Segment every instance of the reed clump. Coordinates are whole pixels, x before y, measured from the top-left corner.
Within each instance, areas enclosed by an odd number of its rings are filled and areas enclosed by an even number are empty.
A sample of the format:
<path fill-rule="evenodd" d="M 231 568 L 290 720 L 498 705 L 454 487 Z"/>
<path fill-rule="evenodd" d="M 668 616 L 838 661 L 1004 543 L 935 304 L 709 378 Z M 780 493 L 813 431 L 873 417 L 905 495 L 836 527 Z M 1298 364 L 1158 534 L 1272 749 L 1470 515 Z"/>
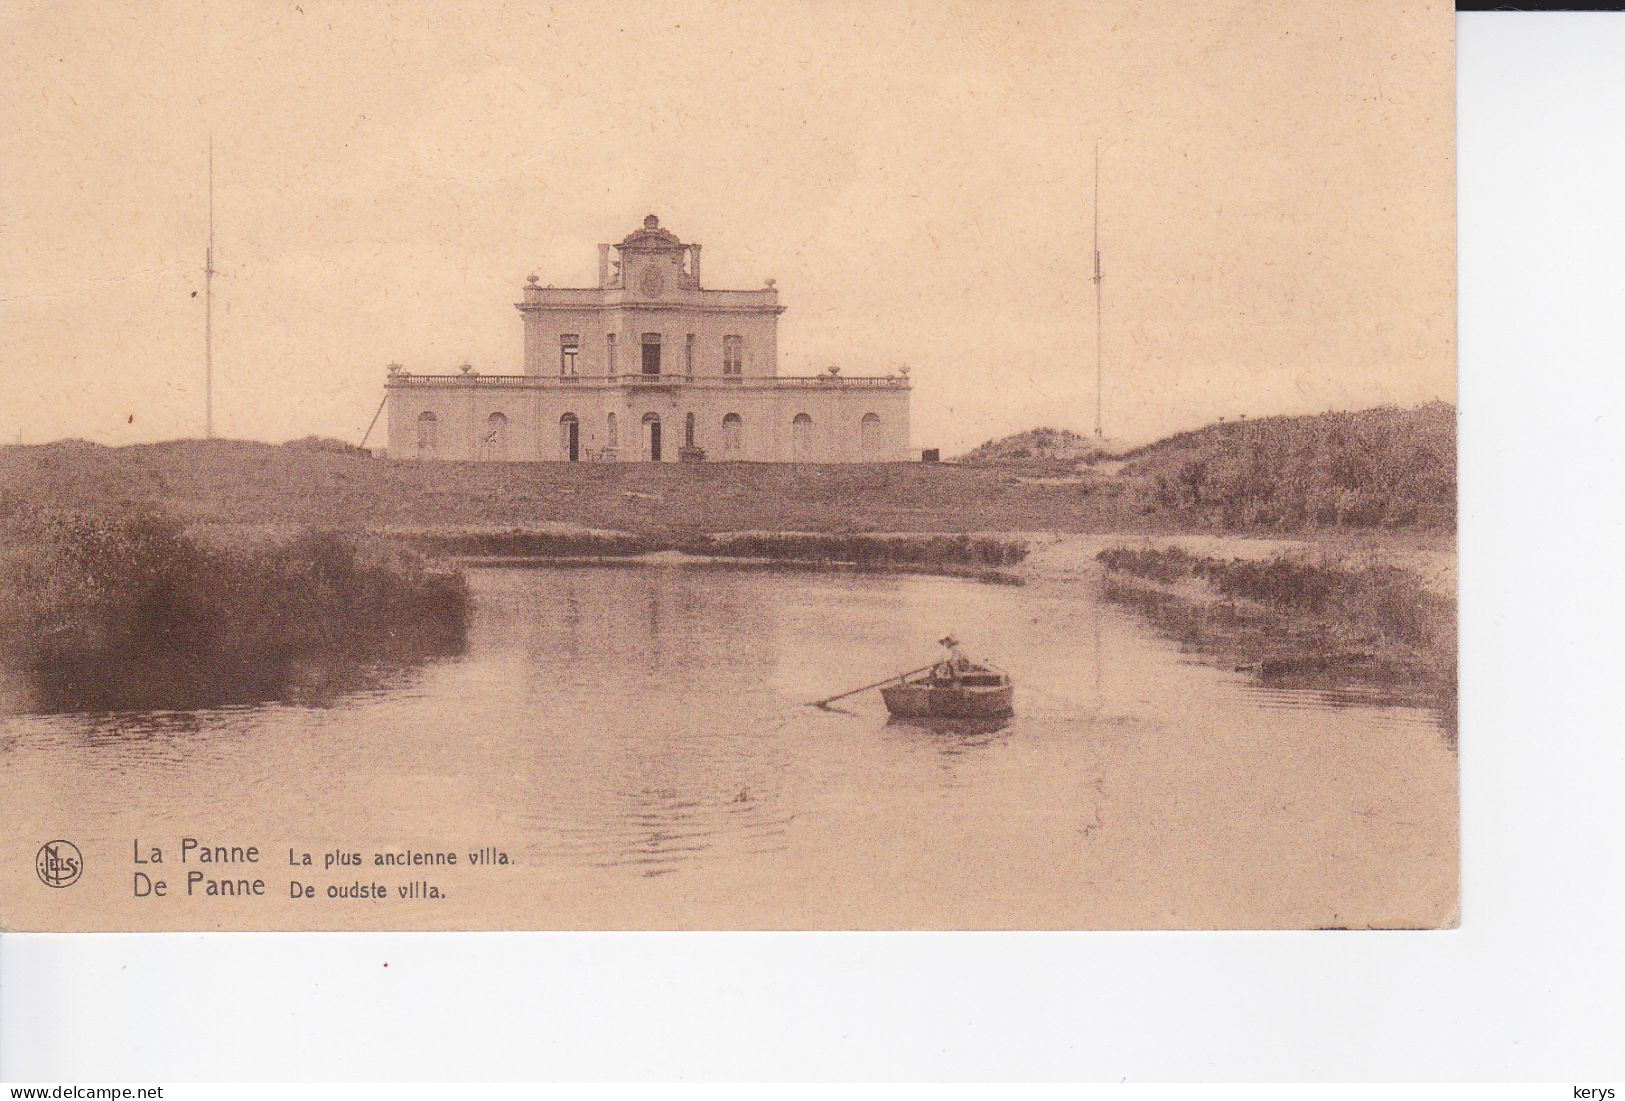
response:
<path fill-rule="evenodd" d="M 1096 557 L 1107 569 L 1162 583 L 1172 583 L 1194 576 L 1199 559 L 1179 548 L 1141 548 L 1114 546 L 1102 550 Z"/>
<path fill-rule="evenodd" d="M 1018 564 L 1026 558 L 1029 548 L 1024 540 L 964 534 L 948 535 L 890 535 L 798 533 L 729 533 L 694 537 L 679 543 L 677 548 L 693 555 L 850 564 L 863 568 L 994 569 Z"/>
<path fill-rule="evenodd" d="M 1261 664 L 1291 665 L 1357 663 L 1394 681 L 1407 680 L 1433 694 L 1454 696 L 1457 638 L 1455 600 L 1429 588 L 1415 573 L 1379 559 L 1285 552 L 1258 559 L 1196 556 L 1178 547 L 1142 548 L 1117 546 L 1105 549 L 1096 557 L 1111 572 L 1167 585 L 1198 580 L 1226 609 L 1226 618 L 1214 618 L 1214 604 L 1191 603 L 1181 631 L 1210 639 L 1186 638 L 1197 643 L 1227 643 L 1236 656 L 1268 659 Z M 1159 613 L 1168 622 L 1181 618 L 1164 606 Z"/>
<path fill-rule="evenodd" d="M 395 662 L 454 652 L 463 646 L 472 601 L 462 575 L 431 569 L 419 555 L 388 543 L 363 543 L 339 532 L 309 531 L 275 543 L 214 545 L 187 533 L 174 517 L 148 510 L 122 514 L 86 513 L 15 514 L 0 522 L 0 663 L 23 686 L 30 706 L 47 709 L 195 706 L 280 697 L 292 687 L 373 662 Z"/>
<path fill-rule="evenodd" d="M 412 546 L 430 554 L 478 557 L 537 557 L 541 558 L 606 557 L 630 557 L 667 549 L 669 543 L 652 537 L 623 532 L 579 531 L 529 531 L 521 529 L 415 533 L 402 537 Z"/>

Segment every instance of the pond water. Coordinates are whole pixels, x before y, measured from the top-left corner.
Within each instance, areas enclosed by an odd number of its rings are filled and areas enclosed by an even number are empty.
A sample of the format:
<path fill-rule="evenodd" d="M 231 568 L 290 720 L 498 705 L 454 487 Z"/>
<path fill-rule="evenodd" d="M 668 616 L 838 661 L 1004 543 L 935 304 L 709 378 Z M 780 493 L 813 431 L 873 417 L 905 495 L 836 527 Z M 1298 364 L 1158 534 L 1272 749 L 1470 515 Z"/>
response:
<path fill-rule="evenodd" d="M 23 715 L 0 720 L 0 777 L 11 839 L 73 839 L 87 870 L 73 891 L 42 889 L 27 860 L 8 859 L 0 878 L 10 925 L 311 928 L 978 928 L 1419 926 L 1448 921 L 1456 910 L 1457 768 L 1448 733 L 1433 712 L 1305 691 L 1260 689 L 1248 676 L 1197 663 L 1083 578 L 1007 586 L 947 578 L 677 566 L 471 570 L 477 606 L 467 651 L 316 706 L 285 703 L 162 713 Z M 1017 677 L 1016 716 L 998 728 L 944 729 L 889 722 L 878 693 L 865 693 L 826 713 L 803 703 L 934 659 L 936 639 L 949 632 Z M 162 848 L 170 881 L 184 883 L 180 838 L 261 849 L 249 874 L 265 878 L 265 897 L 135 896 L 137 845 Z M 430 883 L 443 897 L 384 902 L 327 891 L 379 883 L 392 892 L 409 882 Z M 375 867 L 372 853 L 461 852 L 453 867 Z M 507 856 L 508 864 L 470 865 L 480 848 Z M 293 882 L 315 888 L 315 898 L 293 898 Z"/>

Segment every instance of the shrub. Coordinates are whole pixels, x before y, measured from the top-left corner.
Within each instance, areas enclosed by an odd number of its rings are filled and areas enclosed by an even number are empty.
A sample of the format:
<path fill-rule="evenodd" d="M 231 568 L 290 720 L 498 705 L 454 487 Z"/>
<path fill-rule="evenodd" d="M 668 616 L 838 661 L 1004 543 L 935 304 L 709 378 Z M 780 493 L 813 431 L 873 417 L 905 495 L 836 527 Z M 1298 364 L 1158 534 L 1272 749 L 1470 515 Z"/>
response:
<path fill-rule="evenodd" d="M 1407 411 L 1395 407 L 1225 423 L 1175 435 L 1127 454 L 1123 475 L 1139 481 L 1148 499 L 1159 509 L 1184 514 L 1188 519 L 1235 528 L 1450 526 L 1456 518 L 1455 407 L 1436 401 Z"/>
<path fill-rule="evenodd" d="M 429 553 L 478 556 L 531 557 L 619 557 L 639 555 L 662 549 L 664 543 L 649 537 L 619 532 L 566 531 L 562 532 L 511 530 L 438 533 L 414 535 L 406 538 L 410 544 Z"/>
<path fill-rule="evenodd" d="M 850 534 L 782 533 L 742 533 L 698 536 L 681 544 L 681 550 L 700 555 L 848 563 L 874 568 L 913 566 L 934 568 L 961 567 L 990 568 L 1017 564 L 1026 558 L 1028 547 L 1024 541 L 988 536 L 956 535 L 917 535 L 899 536 Z"/>
<path fill-rule="evenodd" d="M 1118 546 L 1105 548 L 1095 556 L 1108 569 L 1160 582 L 1170 583 L 1192 576 L 1199 560 L 1177 547 L 1160 549 L 1146 548 L 1140 549 Z"/>
<path fill-rule="evenodd" d="M 17 517 L 6 527 L 0 593 L 0 663 L 25 679 L 38 705 L 46 708 L 187 706 L 275 697 L 312 666 L 418 659 L 462 647 L 471 600 L 462 576 L 430 571 L 419 557 L 391 546 L 362 547 L 338 533 L 308 532 L 278 545 L 232 548 L 209 546 L 186 534 L 175 519 L 152 511 L 124 515 L 76 514 Z"/>

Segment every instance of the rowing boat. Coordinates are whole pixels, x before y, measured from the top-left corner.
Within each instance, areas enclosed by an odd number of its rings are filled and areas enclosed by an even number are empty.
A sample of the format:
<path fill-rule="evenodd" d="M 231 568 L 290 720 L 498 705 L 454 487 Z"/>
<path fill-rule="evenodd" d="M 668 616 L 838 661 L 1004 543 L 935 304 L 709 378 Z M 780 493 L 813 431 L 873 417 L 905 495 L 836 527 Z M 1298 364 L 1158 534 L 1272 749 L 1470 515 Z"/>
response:
<path fill-rule="evenodd" d="M 881 687 L 881 694 L 891 716 L 901 718 L 1001 718 L 1013 713 L 1013 684 L 1008 675 L 997 669 L 961 660 L 942 662 L 917 675 L 899 677 L 896 681 Z"/>

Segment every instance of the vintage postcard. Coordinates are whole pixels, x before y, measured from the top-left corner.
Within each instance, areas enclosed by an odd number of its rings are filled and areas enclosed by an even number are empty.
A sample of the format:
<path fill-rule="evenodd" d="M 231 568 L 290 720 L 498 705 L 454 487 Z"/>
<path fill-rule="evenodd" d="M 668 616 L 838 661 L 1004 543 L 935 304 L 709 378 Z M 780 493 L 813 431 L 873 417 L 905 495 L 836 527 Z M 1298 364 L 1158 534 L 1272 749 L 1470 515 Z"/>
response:
<path fill-rule="evenodd" d="M 0 326 L 0 930 L 1337 929 L 1452 927 L 1458 919 L 1453 11 L 1444 3 L 1257 0 L 1066 3 L 193 3 L 112 7 L 78 1 L 11 4 L 1 17 Z"/>

